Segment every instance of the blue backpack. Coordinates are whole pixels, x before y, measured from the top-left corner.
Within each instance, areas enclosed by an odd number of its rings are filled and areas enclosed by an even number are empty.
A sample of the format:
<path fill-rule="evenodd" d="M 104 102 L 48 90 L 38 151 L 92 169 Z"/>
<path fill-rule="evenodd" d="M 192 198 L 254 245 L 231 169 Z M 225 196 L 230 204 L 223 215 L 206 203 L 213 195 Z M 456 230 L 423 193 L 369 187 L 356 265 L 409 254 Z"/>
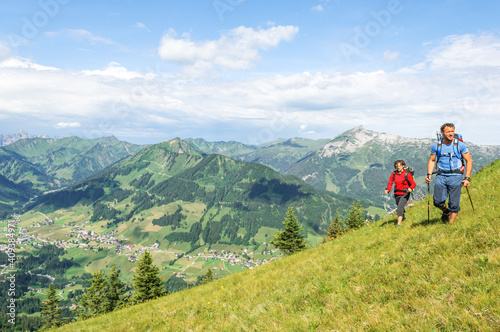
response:
<path fill-rule="evenodd" d="M 462 135 L 456 133 L 453 140 L 453 154 L 461 161 L 462 165 L 459 169 L 451 171 L 439 171 L 442 173 L 458 173 L 462 174 L 466 172 L 465 171 L 464 165 L 465 165 L 463 157 L 461 152 L 459 148 L 458 141 L 463 142 L 463 140 Z M 436 166 L 438 162 L 438 161 L 441 156 L 442 155 L 446 155 L 451 157 L 449 153 L 442 153 L 442 145 L 443 135 L 440 135 L 438 141 L 437 151 L 436 156 Z"/>

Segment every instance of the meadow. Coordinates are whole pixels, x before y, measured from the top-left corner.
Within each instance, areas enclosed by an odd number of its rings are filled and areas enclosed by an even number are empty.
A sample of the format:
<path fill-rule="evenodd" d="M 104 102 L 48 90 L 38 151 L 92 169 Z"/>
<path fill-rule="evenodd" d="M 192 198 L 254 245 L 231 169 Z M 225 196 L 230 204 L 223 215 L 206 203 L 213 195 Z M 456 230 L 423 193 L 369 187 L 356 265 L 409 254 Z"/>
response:
<path fill-rule="evenodd" d="M 130 307 L 88 320 L 61 327 L 60 331 L 116 331 L 132 330 L 143 331 L 355 331 L 363 330 L 370 331 L 498 331 L 500 324 L 500 214 L 497 196 L 499 198 L 500 162 L 498 161 L 474 175 L 469 192 L 476 211 L 472 209 L 467 191 L 463 188 L 462 209 L 455 224 L 442 224 L 439 210 L 431 206 L 428 220 L 427 197 L 407 210 L 407 218 L 400 227 L 395 225 L 395 216 L 384 219 L 348 233 L 335 240 L 313 247 L 302 252 L 256 268 L 231 275 L 204 285 L 172 294 L 143 304 Z"/>

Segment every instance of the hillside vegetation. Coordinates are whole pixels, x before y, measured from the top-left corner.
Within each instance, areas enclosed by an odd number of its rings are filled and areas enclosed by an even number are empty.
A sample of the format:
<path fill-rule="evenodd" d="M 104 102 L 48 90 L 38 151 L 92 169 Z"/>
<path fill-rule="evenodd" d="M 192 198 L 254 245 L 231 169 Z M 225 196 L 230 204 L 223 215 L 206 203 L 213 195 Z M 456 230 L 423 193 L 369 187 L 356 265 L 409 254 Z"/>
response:
<path fill-rule="evenodd" d="M 156 300 L 60 328 L 61 331 L 123 331 L 127 330 L 148 331 L 162 330 L 181 331 L 283 331 L 328 331 L 332 330 L 349 331 L 367 330 L 374 331 L 435 331 L 456 331 L 460 330 L 497 331 L 500 325 L 500 212 L 498 204 L 500 175 L 500 160 L 480 171 L 473 177 L 470 192 L 476 211 L 472 209 L 466 192 L 463 188 L 462 209 L 455 224 L 440 223 L 438 209 L 431 207 L 430 223 L 427 219 L 427 203 L 425 199 L 406 211 L 408 218 L 401 227 L 396 227 L 394 217 L 374 223 L 329 242 L 292 256 L 197 287 L 172 294 Z"/>
<path fill-rule="evenodd" d="M 64 218 L 72 221 L 81 217 L 79 211 L 92 208 L 89 220 L 95 232 L 110 232 L 116 230 L 134 244 L 149 246 L 158 243 L 163 249 L 168 248 L 190 252 L 205 245 L 256 245 L 269 242 L 270 230 L 274 232 L 282 227 L 282 217 L 290 205 L 297 207 L 297 215 L 303 218 L 306 233 L 320 242 L 322 233 L 321 226 L 326 227 L 335 211 L 347 212 L 353 199 L 318 190 L 295 177 L 282 175 L 268 166 L 235 160 L 221 155 L 204 155 L 180 139 L 176 139 L 147 147 L 132 157 L 127 158 L 73 186 L 40 197 L 27 206 L 30 211 L 21 217 L 30 224 L 34 212 L 40 212 L 55 217 L 54 213 L 64 210 Z M 97 224 L 105 221 L 105 226 Z M 60 229 L 66 233 L 62 224 Z"/>

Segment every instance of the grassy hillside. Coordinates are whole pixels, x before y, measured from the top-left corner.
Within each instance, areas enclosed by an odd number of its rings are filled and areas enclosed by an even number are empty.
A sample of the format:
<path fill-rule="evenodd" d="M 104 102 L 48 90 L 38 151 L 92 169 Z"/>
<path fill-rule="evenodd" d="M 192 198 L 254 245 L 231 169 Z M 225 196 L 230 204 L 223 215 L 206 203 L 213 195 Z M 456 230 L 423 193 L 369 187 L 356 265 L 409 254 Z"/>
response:
<path fill-rule="evenodd" d="M 191 289 L 172 294 L 160 299 L 85 321 L 62 327 L 61 331 L 117 331 L 131 330 L 144 331 L 166 330 L 261 331 L 328 331 L 332 330 L 349 331 L 405 331 L 409 330 L 430 331 L 455 331 L 459 330 L 498 331 L 500 319 L 500 211 L 497 198 L 500 194 L 500 160 L 480 171 L 473 177 L 470 192 L 476 211 L 472 210 L 465 188 L 462 203 L 462 210 L 455 224 L 441 224 L 437 208 L 431 208 L 431 220 L 427 222 L 427 202 L 422 202 L 407 210 L 408 218 L 401 227 L 394 226 L 395 219 L 383 220 L 347 234 L 337 240 L 309 249 L 304 252 Z"/>

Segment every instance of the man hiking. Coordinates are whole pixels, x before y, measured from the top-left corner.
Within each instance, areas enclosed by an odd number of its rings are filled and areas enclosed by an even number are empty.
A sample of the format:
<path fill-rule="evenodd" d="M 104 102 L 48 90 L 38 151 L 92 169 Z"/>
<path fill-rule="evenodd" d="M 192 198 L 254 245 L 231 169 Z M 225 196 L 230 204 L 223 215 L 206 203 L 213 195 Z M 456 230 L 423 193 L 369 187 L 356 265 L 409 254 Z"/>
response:
<path fill-rule="evenodd" d="M 469 187 L 473 163 L 472 158 L 465 144 L 455 134 L 455 126 L 451 123 L 446 123 L 441 126 L 441 140 L 435 143 L 432 147 L 430 156 L 427 167 L 427 175 L 425 179 L 426 183 L 430 185 L 432 174 L 436 174 L 436 178 L 433 199 L 434 206 L 438 207 L 443 213 L 441 219 L 444 222 L 454 223 L 460 209 L 461 186 Z M 446 207 L 446 201 L 449 194 L 448 207 Z M 437 161 L 437 171 L 433 172 L 436 163 Z M 466 169 L 464 169 L 463 159 L 466 163 Z"/>

